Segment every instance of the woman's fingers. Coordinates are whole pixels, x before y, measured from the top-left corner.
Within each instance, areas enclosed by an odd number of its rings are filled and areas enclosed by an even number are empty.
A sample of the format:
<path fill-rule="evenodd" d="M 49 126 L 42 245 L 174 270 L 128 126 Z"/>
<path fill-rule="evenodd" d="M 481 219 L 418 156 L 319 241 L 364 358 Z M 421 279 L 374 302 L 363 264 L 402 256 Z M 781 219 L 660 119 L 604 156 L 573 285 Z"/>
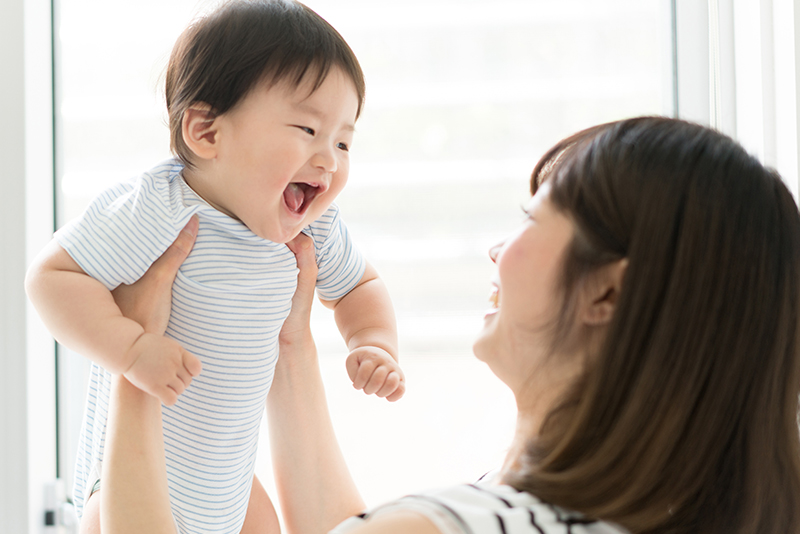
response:
<path fill-rule="evenodd" d="M 170 281 L 170 286 L 182 264 L 188 256 L 191 251 L 195 241 L 199 224 L 197 215 L 193 215 L 170 247 L 153 264 L 147 272 L 155 272 L 158 276 Z"/>
<path fill-rule="evenodd" d="M 300 273 L 298 277 L 298 286 L 296 296 L 298 292 L 302 293 L 300 299 L 307 298 L 310 291 L 312 295 L 316 284 L 317 269 L 315 250 L 313 240 L 307 235 L 301 233 L 286 245 L 295 255 Z"/>
<path fill-rule="evenodd" d="M 310 313 L 312 306 L 318 271 L 314 244 L 311 238 L 301 232 L 296 238 L 286 244 L 289 249 L 295 254 L 299 271 L 297 288 L 293 297 L 291 312 L 284 323 L 281 333 L 282 341 L 288 341 L 290 336 L 306 331 L 309 327 Z"/>
<path fill-rule="evenodd" d="M 198 216 L 193 216 L 173 243 L 136 283 L 129 285 L 121 285 L 111 293 L 124 316 L 139 322 L 148 333 L 163 334 L 167 326 L 171 310 L 171 289 L 179 268 L 190 252 L 196 238 L 198 227 Z"/>

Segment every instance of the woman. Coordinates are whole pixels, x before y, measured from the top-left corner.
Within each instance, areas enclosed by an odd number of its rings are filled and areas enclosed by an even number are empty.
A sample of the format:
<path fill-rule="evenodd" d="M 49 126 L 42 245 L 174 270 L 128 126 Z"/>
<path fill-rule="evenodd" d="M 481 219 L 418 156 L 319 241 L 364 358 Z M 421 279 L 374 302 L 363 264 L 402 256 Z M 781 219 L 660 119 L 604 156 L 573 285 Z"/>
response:
<path fill-rule="evenodd" d="M 594 127 L 561 141 L 540 160 L 533 172 L 525 223 L 507 240 L 490 251 L 497 268 L 494 304 L 473 350 L 514 393 L 518 407 L 517 431 L 503 466 L 480 483 L 405 498 L 343 523 L 334 532 L 431 534 L 457 532 L 800 533 L 800 442 L 798 430 L 800 295 L 800 214 L 782 180 L 724 135 L 696 125 L 663 118 L 638 118 Z M 302 273 L 294 311 L 282 332 L 281 362 L 269 400 L 270 418 L 277 480 L 289 532 L 324 532 L 362 507 L 332 436 L 307 323 L 313 267 L 299 242 L 293 244 Z M 108 443 L 113 461 L 108 476 L 104 532 L 141 532 L 126 522 L 136 509 L 157 510 L 156 526 L 171 530 L 160 452 L 159 405 L 120 383 Z M 142 300 L 150 291 L 135 288 L 124 303 L 145 303 L 136 319 L 144 321 L 155 304 Z"/>

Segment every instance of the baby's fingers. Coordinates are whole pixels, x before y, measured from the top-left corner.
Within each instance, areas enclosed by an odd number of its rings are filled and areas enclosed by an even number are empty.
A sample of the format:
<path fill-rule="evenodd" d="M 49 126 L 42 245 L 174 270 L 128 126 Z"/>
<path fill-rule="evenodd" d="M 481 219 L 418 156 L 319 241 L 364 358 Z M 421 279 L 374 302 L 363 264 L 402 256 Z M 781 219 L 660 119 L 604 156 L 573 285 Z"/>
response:
<path fill-rule="evenodd" d="M 187 385 L 181 377 L 178 376 L 169 383 L 167 387 L 174 392 L 176 396 L 176 400 L 186 389 Z"/>
<path fill-rule="evenodd" d="M 174 405 L 177 401 L 179 394 L 175 390 L 168 386 L 164 386 L 166 387 L 159 388 L 155 395 L 164 405 L 169 406 Z"/>
<path fill-rule="evenodd" d="M 378 366 L 373 372 L 364 388 L 364 393 L 370 395 L 376 393 L 383 388 L 385 382 L 390 372 L 388 368 L 384 366 Z"/>
<path fill-rule="evenodd" d="M 375 393 L 379 397 L 384 397 L 389 401 L 393 402 L 399 399 L 404 395 L 405 389 L 405 384 L 400 374 L 396 372 L 390 372 L 386 378 L 381 388 Z"/>
<path fill-rule="evenodd" d="M 181 347 L 183 358 L 183 366 L 186 372 L 190 375 L 189 382 L 191 382 L 191 377 L 199 376 L 202 371 L 202 364 L 199 358 L 182 348 Z"/>
<path fill-rule="evenodd" d="M 187 351 L 181 348 L 182 356 L 182 361 L 183 365 L 177 369 L 176 378 L 168 386 L 180 396 L 191 383 L 194 377 L 199 375 L 202 369 L 202 365 L 199 359 Z"/>
<path fill-rule="evenodd" d="M 369 359 L 361 362 L 355 362 L 355 368 L 353 368 L 353 364 L 348 360 L 348 373 L 353 383 L 354 388 L 360 390 L 365 388 L 369 381 L 377 365 L 373 360 Z"/>

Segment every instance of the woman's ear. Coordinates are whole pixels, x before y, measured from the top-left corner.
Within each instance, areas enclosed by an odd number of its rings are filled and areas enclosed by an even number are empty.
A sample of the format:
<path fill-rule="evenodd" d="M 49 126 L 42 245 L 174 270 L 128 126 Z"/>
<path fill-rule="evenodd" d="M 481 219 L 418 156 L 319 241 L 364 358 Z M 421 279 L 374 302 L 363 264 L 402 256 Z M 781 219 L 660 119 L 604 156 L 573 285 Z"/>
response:
<path fill-rule="evenodd" d="M 627 258 L 613 262 L 599 269 L 590 284 L 586 287 L 587 291 L 584 308 L 581 313 L 583 323 L 590 326 L 597 326 L 609 323 L 614 313 L 622 287 L 624 276 L 629 262 Z"/>
<path fill-rule="evenodd" d="M 209 104 L 198 102 L 193 104 L 184 112 L 182 120 L 182 133 L 183 139 L 188 148 L 199 158 L 208 160 L 216 158 L 218 147 L 216 115 Z"/>

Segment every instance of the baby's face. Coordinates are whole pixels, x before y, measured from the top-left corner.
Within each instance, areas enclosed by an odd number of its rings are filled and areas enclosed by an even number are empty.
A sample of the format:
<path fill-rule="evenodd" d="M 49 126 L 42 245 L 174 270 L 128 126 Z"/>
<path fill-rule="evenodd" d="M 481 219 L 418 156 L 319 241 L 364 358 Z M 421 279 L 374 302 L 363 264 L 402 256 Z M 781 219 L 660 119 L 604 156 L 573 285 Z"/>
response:
<path fill-rule="evenodd" d="M 282 82 L 270 87 L 263 85 L 257 87 L 232 110 L 216 118 L 218 151 L 213 163 L 214 179 L 206 182 L 203 197 L 216 208 L 240 220 L 258 236 L 274 242 L 283 243 L 292 239 L 304 228 L 323 214 L 343 188 L 349 174 L 349 151 L 353 138 L 358 101 L 354 84 L 338 69 L 332 69 L 320 87 L 312 93 L 306 82 L 295 88 Z"/>

